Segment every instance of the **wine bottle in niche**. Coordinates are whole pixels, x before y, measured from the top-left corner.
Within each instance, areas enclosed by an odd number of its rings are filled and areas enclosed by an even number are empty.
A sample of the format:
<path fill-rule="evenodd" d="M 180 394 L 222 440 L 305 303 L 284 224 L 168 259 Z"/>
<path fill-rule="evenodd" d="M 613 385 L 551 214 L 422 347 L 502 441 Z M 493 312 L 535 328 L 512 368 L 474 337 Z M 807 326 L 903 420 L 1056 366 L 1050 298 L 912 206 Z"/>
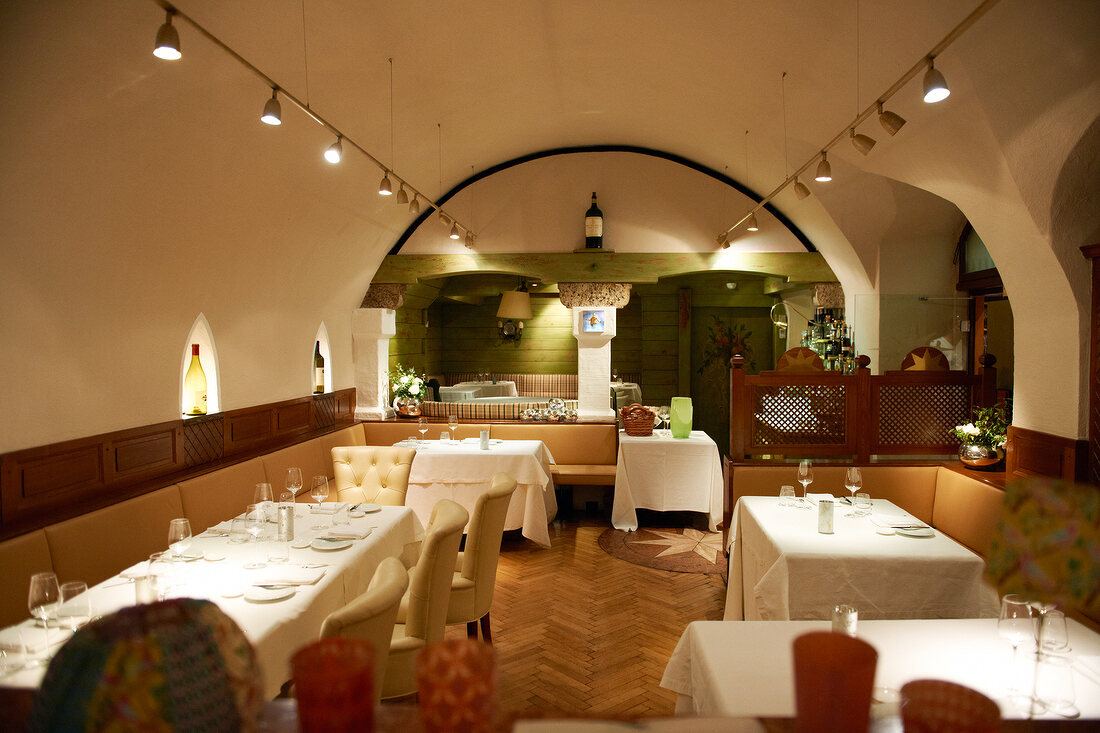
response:
<path fill-rule="evenodd" d="M 325 361 L 320 352 L 319 345 L 319 340 L 315 344 L 315 351 L 313 359 L 314 369 L 314 394 L 319 394 L 324 392 L 325 388 L 324 372 L 325 368 Z"/>
<path fill-rule="evenodd" d="M 192 344 L 192 359 L 184 378 L 184 415 L 207 415 L 207 380 L 200 361 L 198 344 Z"/>
<path fill-rule="evenodd" d="M 603 233 L 603 218 L 602 213 L 597 204 L 597 193 L 593 192 L 591 200 L 591 206 L 587 211 L 585 217 L 585 244 L 586 248 L 597 249 L 602 249 Z"/>

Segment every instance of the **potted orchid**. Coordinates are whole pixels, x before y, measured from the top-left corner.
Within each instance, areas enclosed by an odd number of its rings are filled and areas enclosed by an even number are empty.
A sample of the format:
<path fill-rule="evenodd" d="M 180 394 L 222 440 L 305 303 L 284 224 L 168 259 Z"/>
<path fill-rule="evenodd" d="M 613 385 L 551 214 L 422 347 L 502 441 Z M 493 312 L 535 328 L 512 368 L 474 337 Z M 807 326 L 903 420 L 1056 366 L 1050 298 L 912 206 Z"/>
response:
<path fill-rule="evenodd" d="M 1007 423 L 1005 415 L 1005 406 L 1003 402 L 991 407 L 978 407 L 974 409 L 974 418 L 972 422 L 957 426 L 949 432 L 960 440 L 959 457 L 964 464 L 972 468 L 990 468 L 1000 463 L 1004 458 L 1007 439 Z"/>
<path fill-rule="evenodd" d="M 393 370 L 387 373 L 394 399 L 394 408 L 400 416 L 414 417 L 420 415 L 420 403 L 426 392 L 425 380 L 412 369 L 404 367 L 400 364 L 396 364 Z"/>

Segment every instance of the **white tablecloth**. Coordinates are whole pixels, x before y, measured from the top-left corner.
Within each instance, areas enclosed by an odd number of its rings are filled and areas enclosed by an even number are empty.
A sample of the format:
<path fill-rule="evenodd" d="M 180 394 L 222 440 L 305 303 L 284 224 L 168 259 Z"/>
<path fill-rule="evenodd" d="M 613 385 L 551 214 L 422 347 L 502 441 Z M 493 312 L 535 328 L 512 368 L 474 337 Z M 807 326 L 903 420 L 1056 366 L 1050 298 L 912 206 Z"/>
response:
<path fill-rule="evenodd" d="M 724 619 L 773 620 L 830 618 L 833 607 L 840 602 L 855 606 L 863 619 L 931 618 L 968 618 L 998 614 L 997 594 L 981 581 L 985 563 L 980 557 L 936 530 L 933 537 L 909 537 L 896 534 L 881 535 L 870 517 L 850 517 L 851 507 L 837 503 L 834 514 L 835 534 L 822 534 L 817 531 L 818 508 L 804 509 L 778 506 L 778 497 L 745 496 L 737 501 L 732 522 L 729 578 Z M 875 499 L 873 513 L 907 514 L 886 500 Z"/>
<path fill-rule="evenodd" d="M 187 553 L 217 553 L 226 557 L 218 561 L 199 560 L 172 564 L 177 577 L 169 596 L 206 598 L 214 602 L 240 626 L 255 649 L 264 677 L 264 694 L 271 699 L 279 693 L 282 683 L 291 678 L 290 659 L 298 649 L 317 638 L 324 618 L 365 591 L 379 563 L 389 555 L 411 560 L 416 556 L 406 554 L 406 546 L 423 538 L 423 527 L 409 507 L 384 507 L 381 511 L 350 520 L 349 527 L 360 531 L 373 528 L 365 539 L 353 541 L 350 549 L 321 551 L 310 548 L 290 548 L 290 563 L 253 570 L 242 569 L 247 561 L 266 558 L 270 542 L 230 543 L 226 537 L 195 537 Z M 242 592 L 258 579 L 266 582 L 283 573 L 301 573 L 303 564 L 326 563 L 323 577 L 313 585 L 300 585 L 289 599 L 272 602 L 254 603 L 241 597 L 225 598 L 223 593 Z M 135 603 L 135 585 L 120 574 L 90 589 L 93 614 L 103 615 Z M 312 514 L 306 504 L 296 504 L 295 537 L 308 539 L 317 534 L 311 527 L 331 524 L 331 515 Z M 0 685 L 12 687 L 38 687 L 45 667 L 36 667 L 2 677 Z"/>
<path fill-rule="evenodd" d="M 660 685 L 679 694 L 677 712 L 704 715 L 792 717 L 795 712 L 791 644 L 794 638 L 809 631 L 829 630 L 830 623 L 822 621 L 696 621 L 688 625 L 671 657 Z M 999 636 L 995 619 L 876 620 L 858 620 L 857 636 L 874 646 L 878 653 L 875 686 L 897 689 L 910 680 L 926 678 L 949 680 L 975 689 L 1000 703 L 1003 718 L 1025 717 L 1016 706 L 1004 698 L 1013 674 L 1018 686 L 1029 689 L 1035 661 L 1021 650 L 1014 668 L 1010 644 Z M 1084 718 L 1100 718 L 1100 636 L 1071 619 L 1068 625 L 1076 703 Z"/>
<path fill-rule="evenodd" d="M 522 535 L 545 547 L 550 545 L 548 526 L 556 514 L 557 508 L 550 467 L 554 459 L 540 440 L 494 440 L 488 450 L 480 450 L 478 438 L 459 442 L 426 441 L 417 451 L 411 467 L 406 503 L 426 525 L 436 501 L 443 498 L 454 500 L 472 513 L 478 496 L 488 490 L 493 476 L 499 472 L 506 472 L 517 480 L 517 488 L 509 504 L 505 530 L 521 529 Z"/>
<path fill-rule="evenodd" d="M 514 397 L 519 395 L 514 381 L 501 380 L 496 382 L 488 381 L 471 381 L 461 382 L 455 385 L 440 388 L 442 401 L 456 401 L 452 399 L 443 398 L 444 392 L 452 393 L 458 391 L 473 392 L 473 398 L 496 397 Z M 472 398 L 467 396 L 466 399 Z"/>
<path fill-rule="evenodd" d="M 620 430 L 611 524 L 618 529 L 632 531 L 638 528 L 636 509 L 641 508 L 662 511 L 695 511 L 707 513 L 710 531 L 715 531 L 722 517 L 723 503 L 723 485 L 721 465 L 716 443 L 703 431 L 692 431 L 688 439 L 674 439 L 661 430 L 644 437 L 630 436 Z"/>
<path fill-rule="evenodd" d="M 615 390 L 617 406 L 620 408 L 636 403 L 640 404 L 642 399 L 642 395 L 640 387 L 637 383 L 619 382 L 611 382 L 611 388 Z"/>

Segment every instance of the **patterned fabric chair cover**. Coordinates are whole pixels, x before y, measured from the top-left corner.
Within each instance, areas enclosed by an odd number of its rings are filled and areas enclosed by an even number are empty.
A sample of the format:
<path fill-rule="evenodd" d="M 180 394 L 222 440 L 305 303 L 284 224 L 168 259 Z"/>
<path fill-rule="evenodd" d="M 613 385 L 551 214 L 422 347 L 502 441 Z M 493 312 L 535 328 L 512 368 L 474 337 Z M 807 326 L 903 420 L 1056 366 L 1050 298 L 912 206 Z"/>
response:
<path fill-rule="evenodd" d="M 193 599 L 174 599 L 151 604 L 128 607 L 79 629 L 52 659 L 32 707 L 28 731 L 256 731 L 264 702 L 261 672 L 251 645 L 235 622 L 210 601 Z"/>

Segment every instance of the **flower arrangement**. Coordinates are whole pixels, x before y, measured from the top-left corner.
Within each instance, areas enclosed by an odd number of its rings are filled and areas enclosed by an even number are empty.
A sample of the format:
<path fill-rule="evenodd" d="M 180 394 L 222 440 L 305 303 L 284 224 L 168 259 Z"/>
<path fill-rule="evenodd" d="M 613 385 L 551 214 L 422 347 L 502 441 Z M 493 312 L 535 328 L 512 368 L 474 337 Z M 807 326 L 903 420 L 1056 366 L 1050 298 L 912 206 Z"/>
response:
<path fill-rule="evenodd" d="M 1007 439 L 1007 426 L 1004 403 L 1002 402 L 992 407 L 978 407 L 974 409 L 974 420 L 969 423 L 957 426 L 948 432 L 956 437 L 964 444 L 979 445 L 991 448 L 1003 448 Z"/>
<path fill-rule="evenodd" d="M 422 400 L 425 393 L 425 380 L 411 368 L 406 368 L 398 363 L 387 375 L 390 381 L 392 394 L 396 398 Z"/>

